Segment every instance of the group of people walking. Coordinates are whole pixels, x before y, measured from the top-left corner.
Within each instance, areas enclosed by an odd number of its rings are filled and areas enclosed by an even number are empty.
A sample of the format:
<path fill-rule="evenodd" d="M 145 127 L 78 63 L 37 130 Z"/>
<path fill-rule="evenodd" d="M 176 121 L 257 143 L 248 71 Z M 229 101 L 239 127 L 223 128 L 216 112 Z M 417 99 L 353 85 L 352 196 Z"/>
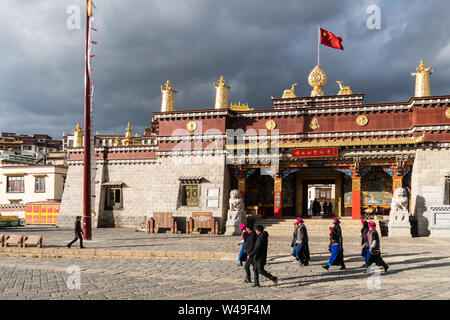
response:
<path fill-rule="evenodd" d="M 239 228 L 243 231 L 242 233 L 241 250 L 239 256 L 240 265 L 245 261 L 244 267 L 246 274 L 245 283 L 251 283 L 251 275 L 250 266 L 253 265 L 254 277 L 254 287 L 259 287 L 259 274 L 273 281 L 276 286 L 278 283 L 278 278 L 272 275 L 264 269 L 267 260 L 268 240 L 269 234 L 265 231 L 263 226 L 257 225 L 254 231 L 250 224 L 246 225 L 242 224 Z"/>
<path fill-rule="evenodd" d="M 251 225 L 241 225 L 242 234 L 241 247 L 239 255 L 239 259 L 241 267 L 245 261 L 244 267 L 246 274 L 245 282 L 251 283 L 250 265 L 253 264 L 254 276 L 254 286 L 259 286 L 259 274 L 264 276 L 278 284 L 278 279 L 263 269 L 267 258 L 268 234 L 261 225 L 257 225 L 254 232 Z M 361 254 L 365 262 L 362 267 L 368 268 L 374 263 L 379 266 L 382 266 L 386 273 L 389 267 L 384 261 L 381 256 L 380 245 L 380 237 L 377 231 L 375 222 L 371 221 L 361 220 L 363 226 L 361 230 L 361 245 L 362 249 Z M 345 270 L 344 252 L 342 231 L 340 226 L 341 222 L 337 217 L 333 217 L 333 226 L 329 228 L 329 244 L 328 249 L 330 253 L 330 259 L 322 267 L 327 270 L 332 266 L 340 266 L 340 270 Z M 308 266 L 310 259 L 309 242 L 307 229 L 302 218 L 297 218 L 294 227 L 293 237 L 291 245 L 293 249 L 292 254 L 295 258 L 297 262 L 304 266 Z"/>

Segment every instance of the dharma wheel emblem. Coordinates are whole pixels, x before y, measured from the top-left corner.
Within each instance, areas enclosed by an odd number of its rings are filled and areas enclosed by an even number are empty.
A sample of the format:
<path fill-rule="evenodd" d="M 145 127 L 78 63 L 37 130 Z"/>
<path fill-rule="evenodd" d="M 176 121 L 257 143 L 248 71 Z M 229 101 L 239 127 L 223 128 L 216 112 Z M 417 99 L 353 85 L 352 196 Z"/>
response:
<path fill-rule="evenodd" d="M 190 131 L 195 131 L 197 127 L 197 123 L 194 121 L 189 121 L 186 126 L 186 128 Z"/>
<path fill-rule="evenodd" d="M 359 126 L 363 127 L 367 125 L 369 120 L 368 120 L 367 116 L 363 115 L 362 115 L 358 116 L 358 117 L 356 121 Z"/>
<path fill-rule="evenodd" d="M 445 113 L 446 118 L 450 119 L 450 108 L 447 108 L 446 112 Z"/>
<path fill-rule="evenodd" d="M 320 126 L 319 122 L 317 118 L 315 118 L 311 121 L 310 126 L 310 128 L 314 130 L 319 129 L 320 127 Z"/>
<path fill-rule="evenodd" d="M 277 126 L 275 121 L 273 120 L 268 120 L 266 123 L 266 128 L 269 130 L 274 130 L 276 127 Z"/>

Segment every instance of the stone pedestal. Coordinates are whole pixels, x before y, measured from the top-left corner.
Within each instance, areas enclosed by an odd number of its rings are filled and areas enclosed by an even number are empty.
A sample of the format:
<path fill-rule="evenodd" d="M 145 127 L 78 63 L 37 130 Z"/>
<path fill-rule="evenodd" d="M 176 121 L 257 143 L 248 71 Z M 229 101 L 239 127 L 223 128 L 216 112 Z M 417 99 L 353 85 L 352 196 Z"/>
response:
<path fill-rule="evenodd" d="M 225 235 L 230 236 L 234 236 L 239 235 L 243 232 L 240 229 L 242 211 L 235 211 L 229 210 L 228 213 L 228 217 L 232 219 L 227 220 L 226 224 L 226 228 Z"/>
<path fill-rule="evenodd" d="M 391 212 L 390 217 L 388 228 L 388 237 L 412 237 L 411 232 L 411 225 L 409 221 L 409 212 L 410 211 L 406 210 Z"/>
<path fill-rule="evenodd" d="M 431 209 L 431 226 L 430 228 L 431 232 L 430 237 L 443 237 L 450 238 L 450 205 L 443 205 L 441 206 L 431 206 L 430 211 Z"/>

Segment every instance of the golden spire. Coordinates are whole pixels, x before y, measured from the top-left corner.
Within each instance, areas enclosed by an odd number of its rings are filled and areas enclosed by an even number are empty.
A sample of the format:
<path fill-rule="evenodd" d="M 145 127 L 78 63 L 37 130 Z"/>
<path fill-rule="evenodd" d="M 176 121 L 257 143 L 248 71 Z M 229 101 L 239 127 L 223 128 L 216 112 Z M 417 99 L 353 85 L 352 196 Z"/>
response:
<path fill-rule="evenodd" d="M 317 65 L 312 71 L 309 76 L 308 81 L 310 86 L 313 87 L 313 91 L 311 93 L 311 97 L 323 96 L 324 94 L 321 88 L 326 84 L 327 79 L 326 75 L 319 65 Z"/>
<path fill-rule="evenodd" d="M 215 86 L 216 92 L 215 109 L 219 109 L 228 108 L 228 91 L 231 87 L 232 86 L 227 86 L 223 76 L 221 76 L 219 82 L 219 84 L 214 83 L 214 88 Z"/>
<path fill-rule="evenodd" d="M 133 144 L 132 131 L 130 124 L 130 122 L 128 122 L 128 127 L 126 128 L 126 132 L 125 137 L 124 144 L 128 146 L 132 144 Z"/>
<path fill-rule="evenodd" d="M 295 93 L 295 87 L 298 86 L 298 83 L 294 83 L 293 85 L 292 83 L 291 89 L 286 89 L 283 94 L 282 99 L 289 98 L 297 98 L 297 97 Z"/>
<path fill-rule="evenodd" d="M 338 95 L 349 95 L 353 94 L 353 93 L 350 86 L 343 86 L 343 82 L 341 81 L 336 81 L 336 84 L 337 82 L 340 88 L 340 92 L 339 90 Z"/>
<path fill-rule="evenodd" d="M 174 111 L 174 93 L 177 93 L 177 90 L 174 90 L 170 81 L 168 80 L 167 79 L 166 86 L 166 87 L 161 86 L 162 97 L 161 112 L 165 112 Z"/>
<path fill-rule="evenodd" d="M 78 123 L 74 131 L 73 130 L 74 136 L 74 147 L 77 148 L 83 147 L 83 131 L 82 131 L 80 123 Z"/>
<path fill-rule="evenodd" d="M 418 68 L 416 68 L 417 72 L 415 73 L 411 73 L 411 76 L 416 77 L 415 92 L 415 97 L 426 97 L 431 96 L 430 81 L 430 76 L 433 72 L 430 67 L 426 67 L 426 65 L 423 60 L 421 60 Z"/>

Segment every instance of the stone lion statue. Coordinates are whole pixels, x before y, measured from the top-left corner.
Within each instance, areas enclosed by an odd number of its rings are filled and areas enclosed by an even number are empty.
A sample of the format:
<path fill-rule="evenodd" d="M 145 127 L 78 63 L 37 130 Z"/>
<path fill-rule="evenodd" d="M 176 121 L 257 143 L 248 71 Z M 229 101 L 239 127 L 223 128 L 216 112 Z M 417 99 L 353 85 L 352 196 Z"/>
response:
<path fill-rule="evenodd" d="M 408 211 L 408 200 L 407 193 L 406 189 L 402 188 L 397 188 L 394 192 L 391 205 L 391 212 L 400 211 Z"/>
<path fill-rule="evenodd" d="M 240 215 L 242 214 L 242 208 L 243 206 L 240 192 L 237 190 L 232 190 L 230 193 L 229 205 L 229 209 L 228 214 L 227 223 L 236 222 L 240 219 Z"/>

